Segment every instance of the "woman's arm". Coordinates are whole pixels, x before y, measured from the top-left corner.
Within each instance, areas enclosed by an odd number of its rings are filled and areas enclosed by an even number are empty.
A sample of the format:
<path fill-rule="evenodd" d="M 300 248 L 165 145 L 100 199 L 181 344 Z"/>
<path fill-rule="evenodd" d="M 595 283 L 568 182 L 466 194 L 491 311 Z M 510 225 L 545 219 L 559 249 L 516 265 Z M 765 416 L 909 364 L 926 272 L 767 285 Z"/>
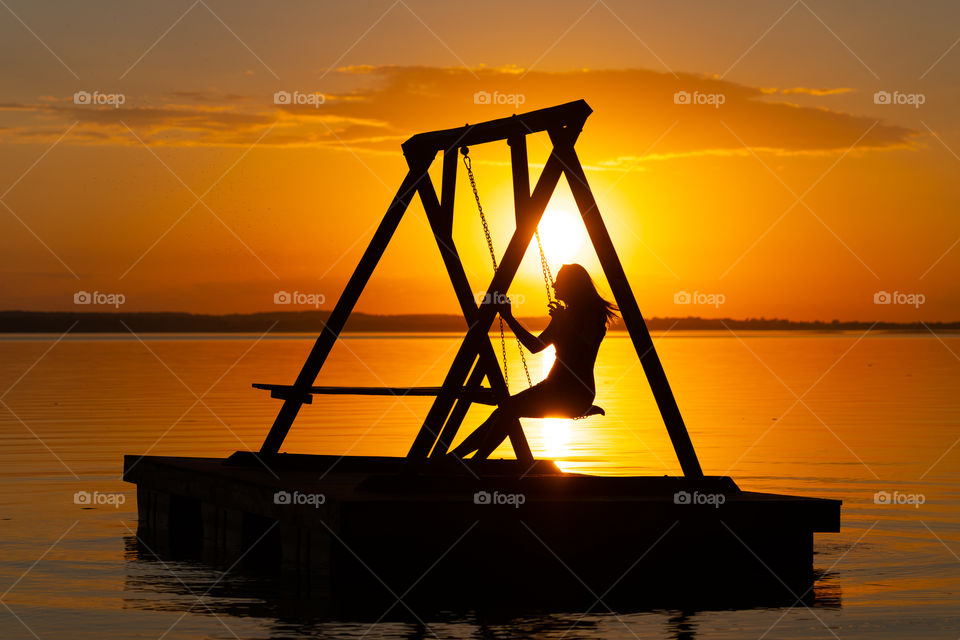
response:
<path fill-rule="evenodd" d="M 551 329 L 553 322 L 538 336 L 534 335 L 525 328 L 512 314 L 512 310 L 509 302 L 500 305 L 500 314 L 520 341 L 522 345 L 532 353 L 538 353 L 544 349 L 553 342 Z"/>

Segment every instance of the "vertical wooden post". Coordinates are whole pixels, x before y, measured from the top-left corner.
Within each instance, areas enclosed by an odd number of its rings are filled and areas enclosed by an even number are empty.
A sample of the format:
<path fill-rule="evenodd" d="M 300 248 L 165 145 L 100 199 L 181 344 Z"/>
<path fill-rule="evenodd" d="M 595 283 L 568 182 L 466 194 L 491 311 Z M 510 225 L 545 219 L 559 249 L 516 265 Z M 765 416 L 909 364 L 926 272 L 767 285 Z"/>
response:
<path fill-rule="evenodd" d="M 582 167 L 572 144 L 563 146 L 562 156 L 564 169 L 569 185 L 618 306 L 647 378 L 685 476 L 695 478 L 703 477 L 701 467 L 665 373 L 615 248 L 600 215 L 595 199 L 589 187 Z"/>
<path fill-rule="evenodd" d="M 530 188 L 526 136 L 518 136 L 508 140 L 511 154 L 512 183 L 517 227 L 527 213 L 530 203 Z"/>
<path fill-rule="evenodd" d="M 452 408 L 456 391 L 462 386 L 479 352 L 481 339 L 489 341 L 488 333 L 497 312 L 492 305 L 481 305 L 476 321 L 468 332 L 444 380 L 442 390 L 434 402 L 427 417 L 411 448 L 408 457 L 419 458 L 427 456 L 437 439 L 435 433 L 427 425 L 437 424 L 437 416 L 447 416 Z M 555 147 L 548 159 L 532 196 L 526 217 L 518 225 L 513 235 L 487 291 L 488 298 L 507 291 L 529 246 L 540 219 L 562 173 L 561 162 Z M 441 432 L 439 444 L 448 448 L 453 434 L 447 429 Z"/>
<path fill-rule="evenodd" d="M 517 228 L 519 228 L 520 221 L 530 215 L 530 187 L 526 140 L 526 135 L 519 135 L 507 140 L 511 153 L 511 163 L 515 216 Z M 533 464 L 533 457 L 519 419 L 515 419 L 508 427 L 508 434 L 518 460 L 525 464 Z M 509 393 L 504 385 L 505 395 Z M 518 442 L 522 444 L 522 450 L 518 446 Z M 500 374 L 498 366 L 496 373 Z M 534 230 L 538 229 L 535 224 Z"/>
<path fill-rule="evenodd" d="M 419 158 L 408 162 L 409 170 L 392 202 L 323 328 L 293 385 L 294 389 L 287 396 L 260 450 L 261 454 L 272 454 L 278 452 L 311 387 L 344 326 L 358 299 L 408 207 L 419 183 L 425 178 L 429 180 L 428 169 L 433 158 Z"/>

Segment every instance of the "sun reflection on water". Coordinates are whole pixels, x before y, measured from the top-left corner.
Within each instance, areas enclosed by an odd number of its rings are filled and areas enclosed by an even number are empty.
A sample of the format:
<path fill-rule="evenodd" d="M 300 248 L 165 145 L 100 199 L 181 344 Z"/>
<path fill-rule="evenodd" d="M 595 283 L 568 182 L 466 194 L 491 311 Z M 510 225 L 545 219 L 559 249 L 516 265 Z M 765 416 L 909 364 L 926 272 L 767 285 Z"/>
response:
<path fill-rule="evenodd" d="M 554 461 L 561 470 L 567 471 L 571 464 L 562 458 L 570 457 L 571 451 L 572 427 L 573 420 L 565 418 L 546 418 L 541 421 L 541 435 L 543 456 Z M 542 366 L 542 376 L 547 375 L 555 360 L 556 354 L 554 346 L 550 345 L 543 353 Z"/>

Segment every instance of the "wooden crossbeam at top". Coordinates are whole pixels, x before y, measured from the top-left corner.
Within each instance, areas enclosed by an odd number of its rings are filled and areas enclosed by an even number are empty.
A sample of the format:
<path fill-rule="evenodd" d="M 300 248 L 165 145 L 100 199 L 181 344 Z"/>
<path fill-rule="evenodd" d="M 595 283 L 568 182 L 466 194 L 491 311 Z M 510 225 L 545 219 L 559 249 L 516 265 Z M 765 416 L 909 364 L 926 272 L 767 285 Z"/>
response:
<path fill-rule="evenodd" d="M 498 119 L 460 127 L 416 134 L 401 145 L 405 155 L 410 156 L 432 155 L 455 147 L 476 145 L 551 130 L 557 130 L 565 126 L 581 127 L 593 110 L 583 99 L 560 105 Z"/>

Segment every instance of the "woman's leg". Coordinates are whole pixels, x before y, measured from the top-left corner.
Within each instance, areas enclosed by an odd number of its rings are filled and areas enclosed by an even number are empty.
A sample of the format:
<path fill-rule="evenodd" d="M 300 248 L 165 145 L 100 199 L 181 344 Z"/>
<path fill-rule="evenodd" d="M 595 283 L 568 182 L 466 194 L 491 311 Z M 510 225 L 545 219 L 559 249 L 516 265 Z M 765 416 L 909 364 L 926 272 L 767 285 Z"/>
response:
<path fill-rule="evenodd" d="M 485 459 L 508 437 L 511 424 L 520 417 L 541 417 L 547 413 L 553 403 L 551 394 L 548 388 L 538 385 L 505 399 L 501 405 L 472 433 L 454 450 L 453 454 L 461 458 L 475 451 L 474 459 Z"/>
<path fill-rule="evenodd" d="M 491 415 L 489 428 L 486 429 L 484 440 L 477 450 L 474 459 L 481 460 L 486 459 L 509 436 L 509 427 L 517 417 L 507 412 L 502 412 L 498 410 L 495 415 Z"/>
<path fill-rule="evenodd" d="M 501 410 L 498 408 L 492 412 L 490 416 L 459 445 L 450 453 L 457 457 L 462 458 L 479 449 L 484 443 L 488 436 L 493 424 L 498 421 Z"/>

